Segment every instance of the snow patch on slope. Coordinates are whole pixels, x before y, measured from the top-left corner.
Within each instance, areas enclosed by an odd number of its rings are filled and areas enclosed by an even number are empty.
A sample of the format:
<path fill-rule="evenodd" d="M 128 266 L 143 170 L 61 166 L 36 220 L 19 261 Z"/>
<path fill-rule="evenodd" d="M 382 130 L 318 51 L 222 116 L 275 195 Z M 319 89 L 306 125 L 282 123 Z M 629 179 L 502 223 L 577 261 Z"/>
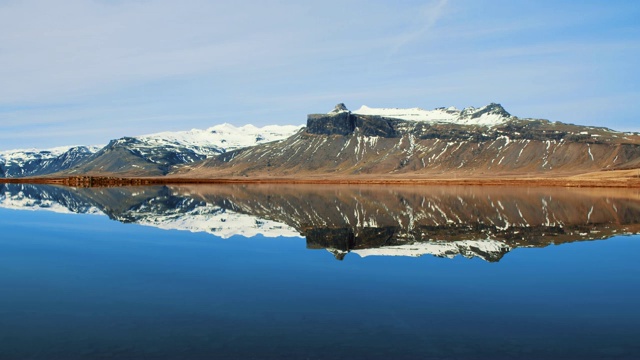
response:
<path fill-rule="evenodd" d="M 201 155 L 210 156 L 237 149 L 269 142 L 281 140 L 289 137 L 298 131 L 304 126 L 288 125 L 273 125 L 261 127 L 257 127 L 253 125 L 246 125 L 238 127 L 227 123 L 223 123 L 204 130 L 200 129 L 193 129 L 188 131 L 168 132 L 164 132 L 134 137 L 144 143 L 143 146 L 154 147 L 185 147 L 192 150 L 196 153 Z"/>
<path fill-rule="evenodd" d="M 80 147 L 80 145 L 76 145 L 74 146 L 63 146 L 46 149 L 20 149 L 0 151 L 0 162 L 7 164 L 14 163 L 21 166 L 29 161 L 54 159 L 62 155 L 75 147 Z M 98 151 L 103 146 L 87 146 L 88 150 L 94 153 Z"/>
<path fill-rule="evenodd" d="M 266 237 L 301 237 L 298 231 L 291 227 L 285 224 L 223 209 L 214 205 L 208 204 L 205 206 L 199 207 L 187 213 L 169 214 L 165 215 L 147 214 L 138 214 L 139 220 L 135 222 L 141 225 L 156 227 L 167 230 L 184 230 L 192 232 L 205 232 L 225 239 L 238 235 L 250 238 L 259 235 Z"/>
<path fill-rule="evenodd" d="M 464 125 L 492 126 L 499 125 L 513 118 L 498 104 L 490 104 L 480 108 L 469 107 L 461 110 L 454 107 L 444 108 L 439 108 L 432 110 L 426 110 L 419 108 L 372 108 L 364 105 L 351 113 L 362 115 L 370 115 L 401 119 L 404 120 L 435 123 L 450 123 Z"/>
<path fill-rule="evenodd" d="M 0 151 L 0 156 L 4 157 L 17 156 L 24 156 L 24 154 L 42 153 L 46 153 L 52 156 L 59 156 L 74 146 L 59 146 L 61 147 L 56 147 L 48 149 L 44 149 L 42 150 L 33 148 L 29 149 L 20 149 L 8 150 Z"/>
<path fill-rule="evenodd" d="M 490 257 L 485 255 L 492 255 L 497 258 L 502 254 L 511 250 L 511 247 L 500 241 L 487 239 L 488 240 L 475 240 L 453 241 L 445 242 L 439 241 L 418 243 L 367 249 L 352 250 L 351 252 L 355 253 L 362 257 L 373 256 L 401 256 L 418 257 L 426 254 L 430 254 L 439 257 L 455 258 L 458 254 L 468 258 L 477 257 L 488 261 Z"/>

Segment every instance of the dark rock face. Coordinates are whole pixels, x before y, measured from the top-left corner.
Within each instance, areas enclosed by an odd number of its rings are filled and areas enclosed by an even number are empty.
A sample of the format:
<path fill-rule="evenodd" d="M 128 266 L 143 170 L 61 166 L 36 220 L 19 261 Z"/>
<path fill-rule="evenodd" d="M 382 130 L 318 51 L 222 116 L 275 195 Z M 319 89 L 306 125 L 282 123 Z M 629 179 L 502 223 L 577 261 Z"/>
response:
<path fill-rule="evenodd" d="M 307 132 L 312 134 L 323 135 L 344 135 L 342 136 L 350 135 L 356 129 L 356 116 L 348 112 L 339 112 L 341 113 L 329 114 L 314 114 L 308 115 L 307 122 Z"/>
<path fill-rule="evenodd" d="M 400 136 L 395 127 L 399 120 L 377 116 L 357 115 L 344 110 L 344 104 L 338 104 L 335 110 L 328 114 L 314 114 L 308 115 L 307 124 L 307 133 L 319 135 L 342 135 L 344 136 L 351 135 L 358 127 L 364 136 L 376 136 L 388 138 L 392 138 Z"/>
<path fill-rule="evenodd" d="M 345 227 L 343 228 L 309 228 L 304 234 L 307 239 L 307 248 L 312 249 L 318 249 L 329 248 L 344 251 L 349 251 L 355 248 L 356 244 L 356 240 L 353 229 Z"/>
<path fill-rule="evenodd" d="M 377 136 L 387 138 L 395 138 L 400 136 L 395 126 L 398 121 L 394 119 L 390 119 L 376 116 L 369 116 L 355 115 L 356 119 L 356 126 L 361 129 L 363 135 L 368 136 Z"/>
<path fill-rule="evenodd" d="M 319 248 L 328 248 L 337 249 L 343 251 L 350 251 L 356 249 L 364 249 L 403 244 L 394 236 L 401 231 L 400 227 L 394 226 L 387 226 L 376 228 L 370 227 L 359 229 L 357 236 L 353 227 L 337 228 L 320 228 L 322 227 L 308 229 L 304 234 L 307 239 L 307 247 L 312 249 Z"/>
<path fill-rule="evenodd" d="M 393 245 L 401 245 L 402 243 L 395 238 L 396 233 L 400 233 L 400 227 L 388 226 L 377 228 L 369 227 L 360 229 L 356 235 L 354 227 L 334 228 L 310 228 L 304 234 L 307 240 L 307 249 L 330 249 L 337 260 L 343 260 L 346 254 L 352 250 L 376 248 Z"/>

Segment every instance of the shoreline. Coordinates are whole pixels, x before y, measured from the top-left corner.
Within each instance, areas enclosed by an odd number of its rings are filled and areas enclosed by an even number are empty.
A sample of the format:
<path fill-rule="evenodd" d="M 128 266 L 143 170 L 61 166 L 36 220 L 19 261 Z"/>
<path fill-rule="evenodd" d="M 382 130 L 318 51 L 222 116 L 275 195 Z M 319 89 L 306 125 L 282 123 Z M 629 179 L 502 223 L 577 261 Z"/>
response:
<path fill-rule="evenodd" d="M 504 178 L 457 178 L 453 179 L 441 178 L 413 178 L 409 177 L 401 178 L 389 177 L 385 178 L 373 177 L 268 177 L 244 178 L 229 177 L 211 178 L 152 177 L 119 177 L 97 176 L 51 177 L 0 178 L 0 183 L 60 185 L 74 187 L 107 187 L 130 186 L 172 185 L 188 184 L 192 185 L 203 184 L 298 184 L 337 185 L 342 184 L 365 185 L 440 185 L 463 186 L 524 186 L 547 187 L 581 187 L 604 188 L 640 188 L 640 178 L 632 177 L 615 178 L 588 176 L 588 173 L 583 175 L 552 178 L 520 178 L 516 177 Z"/>

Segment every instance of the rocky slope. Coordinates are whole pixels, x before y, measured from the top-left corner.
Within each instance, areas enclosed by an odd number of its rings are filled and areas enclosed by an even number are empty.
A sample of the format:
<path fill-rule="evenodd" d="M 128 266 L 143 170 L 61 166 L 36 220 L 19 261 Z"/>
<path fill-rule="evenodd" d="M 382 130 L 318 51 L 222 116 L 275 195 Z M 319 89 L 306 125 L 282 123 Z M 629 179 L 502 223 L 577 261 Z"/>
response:
<path fill-rule="evenodd" d="M 510 115 L 500 104 L 492 104 L 476 109 L 441 108 L 430 111 L 418 109 L 375 109 L 363 107 L 353 113 L 340 103 L 334 110 L 327 114 L 313 114 L 308 116 L 306 129 L 278 143 L 268 144 L 228 152 L 199 163 L 191 164 L 175 172 L 184 176 L 196 177 L 219 176 L 269 176 L 332 175 L 341 176 L 364 175 L 428 175 L 493 176 L 502 174 L 551 176 L 555 174 L 583 173 L 591 171 L 633 168 L 640 164 L 640 138 L 638 134 L 617 132 L 604 128 L 588 127 L 536 119 L 523 119 Z"/>

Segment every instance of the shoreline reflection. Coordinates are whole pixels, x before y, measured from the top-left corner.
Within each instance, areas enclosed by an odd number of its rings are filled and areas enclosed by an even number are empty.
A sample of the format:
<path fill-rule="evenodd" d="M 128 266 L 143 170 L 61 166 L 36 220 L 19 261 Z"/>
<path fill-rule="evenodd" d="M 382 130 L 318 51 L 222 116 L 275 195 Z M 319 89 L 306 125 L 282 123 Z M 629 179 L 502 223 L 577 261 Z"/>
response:
<path fill-rule="evenodd" d="M 307 249 L 326 249 L 340 261 L 350 252 L 362 256 L 420 256 L 428 254 L 439 257 L 452 258 L 459 255 L 469 258 L 479 258 L 489 262 L 497 262 L 513 249 L 523 247 L 539 247 L 573 242 L 605 239 L 618 235 L 640 233 L 640 195 L 625 189 L 479 187 L 439 186 L 321 186 L 299 185 L 209 185 L 97 188 L 72 188 L 24 184 L 5 184 L 0 186 L 0 207 L 15 209 L 44 210 L 82 214 L 103 214 L 116 221 L 171 229 L 204 232 L 224 238 L 234 236 L 305 237 Z"/>

